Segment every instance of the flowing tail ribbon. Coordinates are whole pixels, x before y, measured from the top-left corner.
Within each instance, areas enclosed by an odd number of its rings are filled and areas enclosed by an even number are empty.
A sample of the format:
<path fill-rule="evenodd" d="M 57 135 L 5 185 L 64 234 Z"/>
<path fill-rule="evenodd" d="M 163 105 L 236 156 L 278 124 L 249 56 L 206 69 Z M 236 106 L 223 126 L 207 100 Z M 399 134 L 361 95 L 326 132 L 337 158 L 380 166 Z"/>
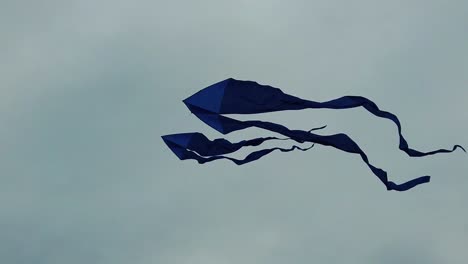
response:
<path fill-rule="evenodd" d="M 423 183 L 430 182 L 430 176 L 422 176 L 401 184 L 397 184 L 389 180 L 385 171 L 372 165 L 363 150 L 346 134 L 318 135 L 311 132 L 325 127 L 315 128 L 308 131 L 298 130 L 291 130 L 279 124 L 255 120 L 247 121 L 241 121 L 224 116 L 222 114 L 252 114 L 291 110 L 316 109 L 346 109 L 358 107 L 363 107 L 373 115 L 393 121 L 397 125 L 399 136 L 399 149 L 411 157 L 421 157 L 441 153 L 450 153 L 459 148 L 466 152 L 462 146 L 456 145 L 451 149 L 442 149 L 426 152 L 411 149 L 402 134 L 400 121 L 394 114 L 379 109 L 377 105 L 369 99 L 358 96 L 345 96 L 325 102 L 317 102 L 303 99 L 283 93 L 280 89 L 250 81 L 241 81 L 230 78 L 205 88 L 183 101 L 192 113 L 209 126 L 223 134 L 252 127 L 256 127 L 278 133 L 299 143 L 309 142 L 333 147 L 346 152 L 358 154 L 371 170 L 382 182 L 388 190 L 405 191 Z M 200 133 L 183 133 L 162 136 L 163 140 L 180 160 L 193 159 L 200 163 L 204 163 L 220 159 L 228 159 L 239 165 L 254 161 L 276 150 L 287 152 L 297 149 L 304 151 L 312 148 L 302 148 L 295 146 L 289 149 L 277 148 L 263 149 L 251 153 L 241 160 L 228 157 L 223 155 L 235 152 L 245 146 L 257 146 L 268 140 L 283 140 L 284 138 L 269 137 L 259 138 L 232 143 L 224 139 L 216 139 L 212 141 Z"/>

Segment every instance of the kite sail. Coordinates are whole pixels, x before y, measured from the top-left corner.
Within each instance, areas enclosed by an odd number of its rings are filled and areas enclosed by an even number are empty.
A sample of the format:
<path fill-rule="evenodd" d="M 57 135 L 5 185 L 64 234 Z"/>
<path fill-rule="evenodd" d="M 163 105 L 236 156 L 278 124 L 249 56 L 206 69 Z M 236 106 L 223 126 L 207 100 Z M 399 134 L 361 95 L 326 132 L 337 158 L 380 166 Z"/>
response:
<path fill-rule="evenodd" d="M 405 191 L 423 183 L 430 182 L 430 176 L 422 176 L 401 184 L 397 184 L 387 179 L 387 172 L 372 165 L 363 150 L 347 135 L 342 133 L 330 135 L 319 135 L 311 132 L 325 127 L 314 128 L 308 131 L 300 130 L 291 130 L 281 124 L 256 120 L 242 121 L 223 116 L 227 114 L 254 114 L 290 110 L 317 109 L 346 109 L 360 107 L 364 108 L 373 115 L 390 120 L 397 126 L 399 135 L 399 149 L 411 157 L 421 157 L 441 153 L 450 153 L 459 148 L 466 152 L 462 146 L 456 145 L 451 149 L 442 149 L 426 152 L 411 149 L 402 134 L 400 121 L 394 114 L 382 110 L 373 102 L 365 97 L 357 96 L 345 96 L 325 102 L 317 102 L 303 99 L 283 93 L 280 89 L 266 85 L 261 85 L 252 81 L 243 81 L 230 78 L 223 81 L 216 83 L 201 90 L 183 101 L 192 113 L 209 126 L 223 134 L 254 127 L 271 131 L 282 135 L 287 138 L 268 137 L 251 139 L 233 143 L 224 139 L 211 140 L 200 133 L 188 133 L 174 134 L 162 136 L 163 140 L 180 160 L 193 159 L 201 163 L 209 162 L 220 159 L 228 159 L 239 165 L 254 161 L 276 150 L 287 152 L 297 150 L 305 151 L 311 148 L 302 148 L 295 146 L 288 149 L 276 147 L 252 152 L 243 159 L 235 159 L 224 155 L 235 152 L 246 146 L 258 146 L 266 141 L 290 139 L 300 143 L 309 142 L 333 147 L 346 152 L 358 154 L 374 174 L 378 177 L 388 190 Z"/>

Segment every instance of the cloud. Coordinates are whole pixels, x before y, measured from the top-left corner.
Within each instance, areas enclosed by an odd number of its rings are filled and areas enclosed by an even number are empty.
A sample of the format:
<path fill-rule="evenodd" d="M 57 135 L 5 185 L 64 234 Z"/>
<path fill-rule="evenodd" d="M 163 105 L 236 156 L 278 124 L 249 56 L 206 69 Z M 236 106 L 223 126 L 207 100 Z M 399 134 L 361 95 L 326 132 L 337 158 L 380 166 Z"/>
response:
<path fill-rule="evenodd" d="M 250 79 L 279 87 L 303 98 L 324 100 L 348 94 L 366 95 L 401 117 L 405 136 L 414 148 L 428 149 L 467 143 L 466 75 L 463 71 L 468 63 L 467 36 L 461 32 L 468 26 L 463 10 L 467 8 L 464 1 L 402 1 L 379 3 L 372 1 L 254 1 L 101 1 L 72 1 L 12 2 L 0 10 L 1 54 L 0 106 L 0 256 L 8 263 L 301 263 L 391 263 L 466 263 L 467 255 L 461 245 L 467 244 L 465 231 L 468 218 L 465 208 L 468 164 L 461 153 L 411 160 L 397 150 L 396 128 L 389 123 L 371 117 L 363 111 L 310 111 L 270 114 L 258 117 L 305 129 L 327 124 L 326 133 L 347 132 L 368 152 L 372 162 L 388 170 L 395 181 L 426 174 L 434 175 L 432 183 L 404 194 L 388 193 L 356 157 L 320 146 L 306 153 L 273 154 L 257 163 L 239 167 L 223 161 L 201 166 L 195 163 L 176 160 L 160 139 L 160 135 L 185 131 L 201 131 L 212 137 L 220 137 L 191 115 L 180 100 L 208 85 L 226 78 Z M 228 135 L 229 139 L 263 135 L 264 131 L 250 130 L 242 134 Z M 310 126 L 304 128 L 302 120 L 310 120 Z"/>

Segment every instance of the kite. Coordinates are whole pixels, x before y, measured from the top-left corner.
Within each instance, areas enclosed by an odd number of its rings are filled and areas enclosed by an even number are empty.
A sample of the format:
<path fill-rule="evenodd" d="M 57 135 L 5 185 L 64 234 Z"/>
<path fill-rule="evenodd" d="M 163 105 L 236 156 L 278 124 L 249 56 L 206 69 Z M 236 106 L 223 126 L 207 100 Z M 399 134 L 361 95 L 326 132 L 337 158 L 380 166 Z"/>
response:
<path fill-rule="evenodd" d="M 376 104 L 367 98 L 359 96 L 344 96 L 333 100 L 322 102 L 317 102 L 300 98 L 286 94 L 277 88 L 259 84 L 253 81 L 244 81 L 230 78 L 223 81 L 216 83 L 201 90 L 183 101 L 190 111 L 203 122 L 224 135 L 237 131 L 253 127 L 270 131 L 281 135 L 286 138 L 268 137 L 262 137 L 233 143 L 225 139 L 210 140 L 200 132 L 164 135 L 162 138 L 166 144 L 180 160 L 194 159 L 201 164 L 221 159 L 226 159 L 240 165 L 254 161 L 276 150 L 283 152 L 289 152 L 295 150 L 305 151 L 311 148 L 316 144 L 330 146 L 349 153 L 358 154 L 373 173 L 386 186 L 387 190 L 406 191 L 416 186 L 430 181 L 430 176 L 422 176 L 400 184 L 388 180 L 387 172 L 372 165 L 364 151 L 347 135 L 343 133 L 328 135 L 319 135 L 312 132 L 324 128 L 325 126 L 311 129 L 307 131 L 301 130 L 292 130 L 280 124 L 258 120 L 240 121 L 223 115 L 230 114 L 254 114 L 290 110 L 317 109 L 346 109 L 362 107 L 375 116 L 391 120 L 398 127 L 399 141 L 399 149 L 411 157 L 421 157 L 441 153 L 450 153 L 459 148 L 466 152 L 462 146 L 456 145 L 451 149 L 442 149 L 426 152 L 411 149 L 402 134 L 400 122 L 396 115 L 386 111 L 380 110 Z M 243 160 L 225 156 L 247 146 L 258 146 L 267 141 L 291 139 L 299 143 L 309 142 L 314 144 L 307 148 L 302 148 L 295 145 L 288 149 L 278 147 L 258 150 L 248 154 Z"/>

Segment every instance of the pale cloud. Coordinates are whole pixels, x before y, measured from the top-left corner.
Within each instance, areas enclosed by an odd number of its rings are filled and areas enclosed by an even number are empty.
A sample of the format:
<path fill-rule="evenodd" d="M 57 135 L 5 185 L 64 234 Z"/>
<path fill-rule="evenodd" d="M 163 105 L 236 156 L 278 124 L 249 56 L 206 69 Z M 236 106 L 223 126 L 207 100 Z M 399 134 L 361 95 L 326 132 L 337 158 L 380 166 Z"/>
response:
<path fill-rule="evenodd" d="M 325 110 L 279 113 L 255 116 L 303 129 L 328 125 L 324 133 L 348 132 L 368 153 L 373 163 L 388 170 L 391 179 L 399 181 L 426 174 L 433 175 L 432 182 L 405 193 L 387 192 L 356 156 L 319 146 L 305 153 L 275 153 L 257 162 L 240 167 L 224 161 L 201 165 L 188 161 L 180 162 L 161 141 L 160 135 L 198 130 L 212 137 L 222 137 L 190 114 L 181 101 L 203 87 L 229 77 L 248 79 L 279 87 L 291 94 L 315 100 L 324 100 L 348 94 L 364 95 L 376 101 L 382 109 L 394 112 L 401 118 L 404 133 L 411 146 L 422 150 L 468 143 L 467 89 L 468 43 L 465 1 L 214 1 L 11 1 L 0 8 L 1 57 L 0 76 L 0 261 L 7 263 L 394 263 L 465 263 L 468 256 L 462 245 L 468 244 L 466 202 L 468 198 L 466 191 L 468 164 L 462 152 L 412 160 L 397 149 L 396 128 L 389 122 L 374 118 L 362 110 L 336 111 Z M 258 129 L 227 136 L 236 139 L 266 134 Z"/>

